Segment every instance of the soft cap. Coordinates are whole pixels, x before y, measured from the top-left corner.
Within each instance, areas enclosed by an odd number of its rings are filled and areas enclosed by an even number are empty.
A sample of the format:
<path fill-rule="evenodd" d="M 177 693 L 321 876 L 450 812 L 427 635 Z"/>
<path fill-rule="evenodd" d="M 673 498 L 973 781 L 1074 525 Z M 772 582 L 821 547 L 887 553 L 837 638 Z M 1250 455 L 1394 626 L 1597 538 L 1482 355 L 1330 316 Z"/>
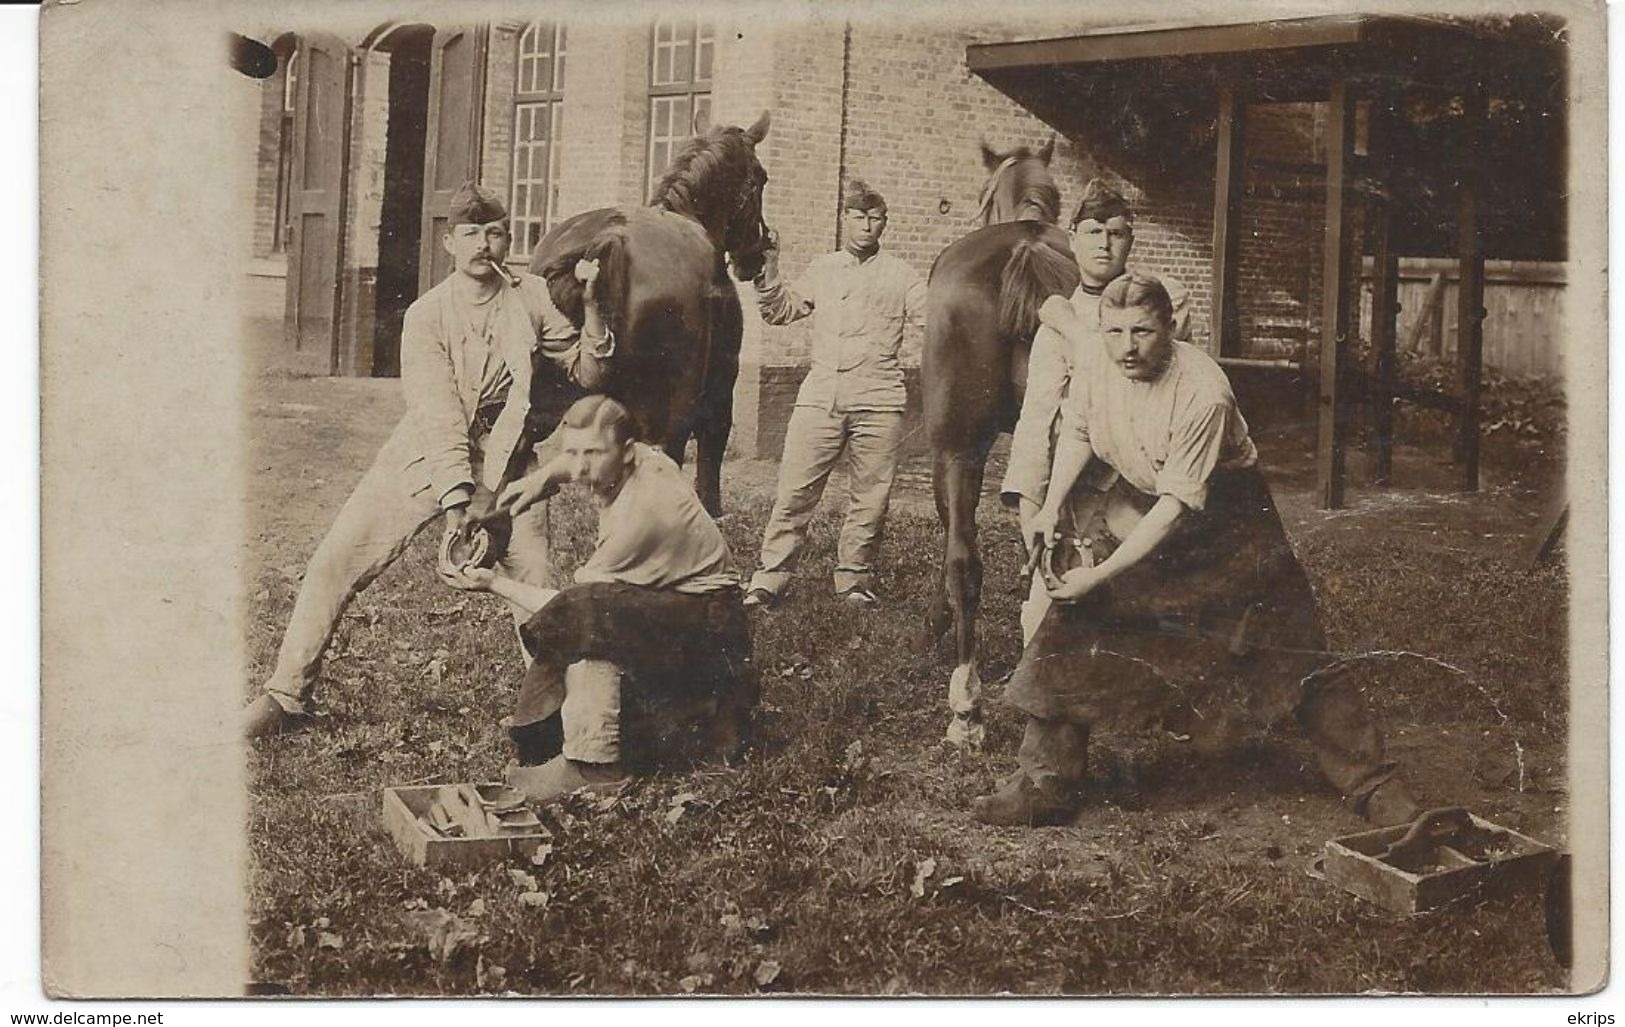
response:
<path fill-rule="evenodd" d="M 471 224 L 481 225 L 506 220 L 508 216 L 507 209 L 497 193 L 472 181 L 465 181 L 453 195 L 448 206 L 448 225 Z"/>
<path fill-rule="evenodd" d="M 1103 223 L 1114 217 L 1120 216 L 1132 221 L 1133 212 L 1123 195 L 1100 178 L 1093 178 L 1085 185 L 1081 199 L 1072 220 L 1074 226 L 1085 219 Z"/>

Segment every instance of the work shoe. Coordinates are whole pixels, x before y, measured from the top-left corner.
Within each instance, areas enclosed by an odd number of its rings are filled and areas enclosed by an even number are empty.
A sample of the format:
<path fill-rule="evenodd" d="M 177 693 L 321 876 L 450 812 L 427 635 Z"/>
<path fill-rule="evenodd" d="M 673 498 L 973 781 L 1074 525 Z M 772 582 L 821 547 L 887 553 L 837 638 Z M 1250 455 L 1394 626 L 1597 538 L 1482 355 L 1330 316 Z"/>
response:
<path fill-rule="evenodd" d="M 870 607 L 876 605 L 878 601 L 876 594 L 869 589 L 861 586 L 854 586 L 840 593 L 838 597 L 848 605 L 859 607 Z"/>
<path fill-rule="evenodd" d="M 288 711 L 269 694 L 264 694 L 249 704 L 241 713 L 239 723 L 243 739 L 249 740 L 297 731 L 309 725 L 314 719 L 307 713 Z"/>
<path fill-rule="evenodd" d="M 1043 784 L 1034 783 L 1026 773 L 1022 772 L 1005 779 L 994 793 L 973 799 L 972 814 L 978 821 L 995 826 L 1052 826 L 1066 823 L 1075 812 L 1076 800 L 1054 777 L 1046 775 Z"/>
<path fill-rule="evenodd" d="M 747 608 L 770 608 L 776 604 L 778 597 L 771 591 L 761 588 L 753 588 L 748 591 L 743 600 L 743 606 Z"/>
<path fill-rule="evenodd" d="M 609 794 L 617 791 L 630 780 L 619 764 L 594 764 L 569 759 L 561 754 L 538 766 L 525 766 L 510 764 L 505 775 L 506 783 L 523 792 L 530 801 L 538 803 L 554 802 L 579 790 L 585 790 L 593 794 Z"/>

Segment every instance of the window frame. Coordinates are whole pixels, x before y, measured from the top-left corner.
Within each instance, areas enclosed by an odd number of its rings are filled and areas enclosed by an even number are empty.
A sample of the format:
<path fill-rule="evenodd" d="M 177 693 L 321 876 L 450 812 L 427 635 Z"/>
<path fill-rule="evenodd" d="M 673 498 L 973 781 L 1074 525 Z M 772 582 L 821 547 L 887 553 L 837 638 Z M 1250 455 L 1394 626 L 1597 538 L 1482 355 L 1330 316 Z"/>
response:
<path fill-rule="evenodd" d="M 710 125 L 716 67 L 717 41 L 717 24 L 695 17 L 657 19 L 651 26 L 647 78 L 645 174 L 646 197 L 652 195 L 676 147 L 694 134 L 696 106 L 703 103 L 705 111 L 704 126 Z M 672 125 L 673 116 L 664 116 L 666 132 L 657 135 L 656 112 L 682 100 L 687 119 L 681 127 Z M 662 51 L 671 51 L 670 79 L 657 81 Z M 678 68 L 677 53 L 687 50 L 686 67 Z M 708 54 L 709 68 L 701 76 L 702 50 Z M 670 32 L 670 39 L 661 39 L 665 32 Z M 663 153 L 663 159 L 657 159 L 657 153 Z"/>
<path fill-rule="evenodd" d="M 528 22 L 515 38 L 515 54 L 509 200 L 512 239 L 510 261 L 527 262 L 534 250 L 528 233 L 531 226 L 538 225 L 537 242 L 557 224 L 560 159 L 560 136 L 569 52 L 567 26 L 561 22 L 540 19 Z M 544 138 L 523 132 L 528 117 L 534 127 L 535 118 L 547 118 Z M 527 52 L 527 46 L 540 32 L 547 35 L 546 49 Z M 540 178 L 532 175 L 535 151 L 545 151 Z M 548 81 L 537 86 L 538 65 L 545 61 L 549 72 Z M 539 216 L 534 200 L 534 189 L 542 189 Z M 527 204 L 520 204 L 520 187 L 526 188 Z"/>

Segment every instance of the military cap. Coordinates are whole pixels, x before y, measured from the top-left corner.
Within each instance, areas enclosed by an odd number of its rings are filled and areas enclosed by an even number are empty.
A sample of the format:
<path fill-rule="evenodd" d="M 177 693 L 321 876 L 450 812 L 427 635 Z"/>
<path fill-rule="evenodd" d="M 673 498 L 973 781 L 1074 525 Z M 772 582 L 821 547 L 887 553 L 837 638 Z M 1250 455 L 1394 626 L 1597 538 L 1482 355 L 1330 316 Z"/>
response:
<path fill-rule="evenodd" d="M 861 179 L 853 179 L 848 182 L 843 199 L 843 209 L 866 211 L 878 209 L 883 215 L 887 210 L 887 205 L 882 195 L 873 190 Z"/>
<path fill-rule="evenodd" d="M 1121 217 L 1133 221 L 1133 211 L 1121 193 L 1099 178 L 1093 178 L 1086 184 L 1080 201 L 1072 220 L 1074 226 L 1085 219 L 1103 223 L 1114 217 Z"/>
<path fill-rule="evenodd" d="M 448 206 L 448 226 L 463 224 L 474 224 L 481 225 L 508 219 L 508 212 L 498 193 L 471 181 L 465 181 L 453 195 Z"/>

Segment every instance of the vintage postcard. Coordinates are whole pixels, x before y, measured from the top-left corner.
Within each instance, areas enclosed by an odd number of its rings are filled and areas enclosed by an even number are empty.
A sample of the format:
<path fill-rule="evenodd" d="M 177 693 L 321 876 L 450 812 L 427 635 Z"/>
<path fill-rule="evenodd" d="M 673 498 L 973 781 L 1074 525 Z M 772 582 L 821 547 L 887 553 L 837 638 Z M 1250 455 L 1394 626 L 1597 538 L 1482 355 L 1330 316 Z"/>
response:
<path fill-rule="evenodd" d="M 76 2 L 42 11 L 43 988 L 54 997 L 1571 994 L 1599 989 L 1608 974 L 1605 18 L 1596 4 L 770 5 Z"/>

